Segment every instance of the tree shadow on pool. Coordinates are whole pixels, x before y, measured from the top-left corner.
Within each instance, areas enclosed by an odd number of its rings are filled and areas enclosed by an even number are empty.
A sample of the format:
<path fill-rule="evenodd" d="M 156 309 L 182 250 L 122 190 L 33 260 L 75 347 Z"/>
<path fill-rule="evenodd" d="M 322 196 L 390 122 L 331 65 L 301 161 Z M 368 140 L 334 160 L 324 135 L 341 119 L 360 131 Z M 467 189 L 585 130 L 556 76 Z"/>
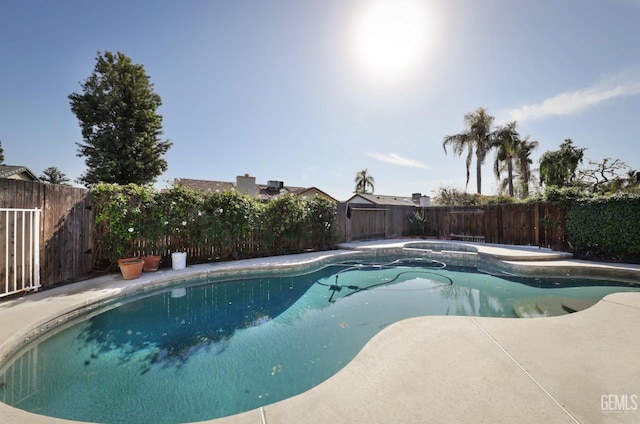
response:
<path fill-rule="evenodd" d="M 219 354 L 224 352 L 230 340 L 236 331 L 261 325 L 268 322 L 288 309 L 319 279 L 335 271 L 327 268 L 313 273 L 295 276 L 257 278 L 213 283 L 176 289 L 129 302 L 88 319 L 79 338 L 89 353 L 84 366 L 89 366 L 104 353 L 117 353 L 122 363 L 139 362 L 142 375 L 151 370 L 151 366 L 180 367 L 194 354 L 203 350 Z"/>

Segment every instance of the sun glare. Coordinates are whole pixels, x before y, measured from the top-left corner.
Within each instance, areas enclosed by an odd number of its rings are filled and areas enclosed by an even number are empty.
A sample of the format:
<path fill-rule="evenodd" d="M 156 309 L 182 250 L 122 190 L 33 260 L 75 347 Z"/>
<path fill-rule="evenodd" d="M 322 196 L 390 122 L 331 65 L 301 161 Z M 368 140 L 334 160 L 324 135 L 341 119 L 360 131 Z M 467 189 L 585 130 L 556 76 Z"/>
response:
<path fill-rule="evenodd" d="M 359 12 L 353 28 L 352 46 L 352 53 L 357 67 L 367 74 L 380 82 L 400 82 L 417 69 L 424 59 L 428 47 L 430 26 L 424 1 L 416 0 L 377 0 L 373 2 L 367 2 Z"/>

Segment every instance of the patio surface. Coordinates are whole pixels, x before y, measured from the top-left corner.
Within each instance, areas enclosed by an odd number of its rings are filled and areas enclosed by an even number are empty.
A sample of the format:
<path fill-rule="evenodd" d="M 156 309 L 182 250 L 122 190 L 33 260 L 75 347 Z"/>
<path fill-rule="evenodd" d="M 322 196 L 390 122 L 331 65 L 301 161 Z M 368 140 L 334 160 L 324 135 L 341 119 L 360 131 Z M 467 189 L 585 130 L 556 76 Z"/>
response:
<path fill-rule="evenodd" d="M 347 366 L 325 382 L 297 396 L 241 414 L 210 421 L 217 424 L 332 423 L 627 423 L 640 423 L 640 293 L 617 293 L 608 296 L 589 309 L 561 317 L 521 319 L 441 316 L 414 318 L 396 323 L 379 332 Z M 127 282 L 114 274 L 0 302 L 0 360 L 24 341 L 24 336 L 61 314 L 73 314 L 80 306 L 99 302 L 114 295 L 138 291 L 168 279 L 177 280 L 211 272 L 230 272 L 258 267 L 276 268 L 295 264 L 321 261 L 329 255 L 346 253 L 349 249 L 391 248 L 402 246 L 407 240 L 341 244 L 343 250 L 191 266 L 182 271 L 161 270 Z M 640 266 L 585 263 L 543 248 L 461 243 L 478 249 L 481 258 L 503 261 L 506 266 L 537 267 L 557 270 L 588 269 L 591 274 L 610 273 L 640 282 Z M 62 423 L 67 421 L 28 413 L 0 403 L 0 423 Z"/>

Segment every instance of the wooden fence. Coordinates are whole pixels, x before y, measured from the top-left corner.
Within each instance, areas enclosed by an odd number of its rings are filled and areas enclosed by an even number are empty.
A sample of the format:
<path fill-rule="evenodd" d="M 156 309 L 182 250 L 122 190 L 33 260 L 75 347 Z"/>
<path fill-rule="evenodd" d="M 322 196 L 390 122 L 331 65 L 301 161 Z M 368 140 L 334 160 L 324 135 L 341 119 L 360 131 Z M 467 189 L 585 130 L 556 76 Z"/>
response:
<path fill-rule="evenodd" d="M 565 207 L 559 203 L 510 204 L 461 207 L 438 206 L 434 207 L 350 205 L 338 203 L 339 242 L 379 238 L 391 238 L 412 235 L 412 227 L 408 215 L 417 211 L 425 214 L 427 223 L 423 233 L 432 238 L 482 240 L 488 243 L 495 243 L 544 246 L 560 250 L 569 250 L 565 233 Z M 0 208 L 41 208 L 40 239 L 40 284 L 44 288 L 57 284 L 82 278 L 91 272 L 94 252 L 94 229 L 95 214 L 91 207 L 88 189 L 24 181 L 0 179 Z M 229 245 L 220 247 L 228 250 Z"/>
<path fill-rule="evenodd" d="M 338 217 L 341 241 L 350 241 L 381 238 L 390 238 L 413 235 L 411 225 L 408 216 L 416 212 L 424 213 L 427 223 L 423 235 L 444 239 L 454 239 L 504 244 L 544 246 L 559 250 L 568 250 L 565 231 L 565 207 L 559 202 L 504 204 L 476 206 L 441 206 L 429 207 L 399 206 L 379 206 L 339 203 L 338 208 Z"/>
<path fill-rule="evenodd" d="M 89 203 L 88 189 L 9 179 L 0 179 L 0 208 L 41 208 L 40 237 L 40 282 L 43 289 L 54 284 L 75 280 L 88 274 L 91 270 L 91 254 L 93 246 L 93 230 L 94 216 Z"/>
<path fill-rule="evenodd" d="M 391 205 L 379 206 L 363 204 L 354 204 L 338 203 L 337 211 L 338 217 L 338 225 L 341 241 L 352 241 L 370 239 L 390 238 L 410 234 L 410 226 L 407 214 L 414 211 L 418 208 L 405 206 Z"/>

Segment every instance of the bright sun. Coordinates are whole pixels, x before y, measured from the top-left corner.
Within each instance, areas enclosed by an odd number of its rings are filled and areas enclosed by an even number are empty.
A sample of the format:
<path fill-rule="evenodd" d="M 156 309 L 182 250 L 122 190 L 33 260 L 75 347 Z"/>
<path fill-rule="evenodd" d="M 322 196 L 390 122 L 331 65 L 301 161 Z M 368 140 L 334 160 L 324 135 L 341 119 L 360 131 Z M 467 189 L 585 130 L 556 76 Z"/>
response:
<path fill-rule="evenodd" d="M 365 4 L 357 17 L 354 27 L 351 47 L 356 64 L 363 71 L 380 82 L 397 82 L 404 79 L 418 68 L 425 56 L 428 45 L 430 27 L 424 1 L 416 0 L 377 0 Z"/>

